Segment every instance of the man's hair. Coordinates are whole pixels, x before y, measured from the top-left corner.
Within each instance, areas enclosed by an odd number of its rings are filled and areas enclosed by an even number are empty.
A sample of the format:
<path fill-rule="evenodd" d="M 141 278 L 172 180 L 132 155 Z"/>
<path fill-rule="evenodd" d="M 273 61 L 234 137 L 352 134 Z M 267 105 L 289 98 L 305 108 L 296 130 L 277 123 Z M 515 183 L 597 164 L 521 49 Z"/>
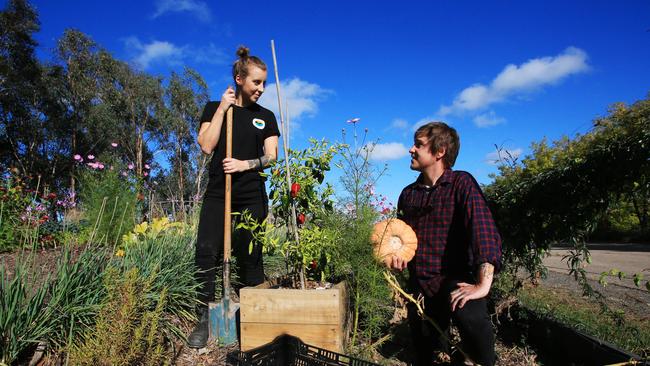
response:
<path fill-rule="evenodd" d="M 445 153 L 443 157 L 443 161 L 446 168 L 450 168 L 454 165 L 460 149 L 460 140 L 457 131 L 443 122 L 434 122 L 430 122 L 418 128 L 414 135 L 415 139 L 421 137 L 425 137 L 430 145 L 430 150 L 433 155 L 444 149 Z"/>

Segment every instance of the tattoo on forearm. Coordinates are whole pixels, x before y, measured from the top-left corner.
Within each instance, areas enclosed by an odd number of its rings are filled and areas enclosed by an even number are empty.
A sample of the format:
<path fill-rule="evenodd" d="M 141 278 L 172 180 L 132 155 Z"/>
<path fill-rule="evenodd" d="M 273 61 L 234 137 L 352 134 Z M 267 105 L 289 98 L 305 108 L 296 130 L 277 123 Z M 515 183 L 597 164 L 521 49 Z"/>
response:
<path fill-rule="evenodd" d="M 250 169 L 258 169 L 262 168 L 262 169 L 268 166 L 271 159 L 269 155 L 265 155 L 261 157 L 260 158 L 247 160 L 249 170 Z"/>
<path fill-rule="evenodd" d="M 488 263 L 484 263 L 479 266 L 479 274 L 480 272 L 479 280 L 480 282 L 487 281 L 492 281 L 494 272 L 494 267 L 492 264 Z"/>

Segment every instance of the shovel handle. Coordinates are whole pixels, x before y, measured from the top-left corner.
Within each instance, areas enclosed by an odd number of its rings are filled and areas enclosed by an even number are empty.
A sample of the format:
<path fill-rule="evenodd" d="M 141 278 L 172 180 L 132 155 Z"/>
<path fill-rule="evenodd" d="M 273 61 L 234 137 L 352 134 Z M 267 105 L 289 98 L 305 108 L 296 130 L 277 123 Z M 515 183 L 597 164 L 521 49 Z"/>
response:
<path fill-rule="evenodd" d="M 231 204 L 232 182 L 232 177 L 230 173 L 225 174 L 225 197 L 224 228 L 224 263 L 230 262 L 231 248 Z M 231 106 L 226 113 L 226 158 L 232 158 L 232 141 L 233 107 Z M 224 279 L 226 274 L 224 270 Z"/>

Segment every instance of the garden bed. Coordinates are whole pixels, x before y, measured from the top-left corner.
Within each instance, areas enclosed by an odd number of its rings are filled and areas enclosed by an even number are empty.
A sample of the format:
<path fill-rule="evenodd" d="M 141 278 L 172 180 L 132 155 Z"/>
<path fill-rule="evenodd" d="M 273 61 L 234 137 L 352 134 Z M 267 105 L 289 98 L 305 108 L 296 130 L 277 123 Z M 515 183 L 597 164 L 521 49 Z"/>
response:
<path fill-rule="evenodd" d="M 633 360 L 641 361 L 641 357 L 621 349 L 611 344 L 591 336 L 581 331 L 563 324 L 556 320 L 539 314 L 515 304 L 508 312 L 500 317 L 500 324 L 498 328 L 498 337 L 507 344 L 520 344 L 524 343 L 535 350 L 539 360 L 542 364 L 563 365 L 597 365 L 623 363 Z"/>
<path fill-rule="evenodd" d="M 348 298 L 346 286 L 344 282 L 339 283 L 328 289 L 304 289 L 273 288 L 274 284 L 267 282 L 258 286 L 245 288 L 240 291 L 241 349 L 245 351 L 261 346 L 270 342 L 278 336 L 287 333 L 298 337 L 306 343 L 335 352 L 343 352 L 348 314 Z"/>

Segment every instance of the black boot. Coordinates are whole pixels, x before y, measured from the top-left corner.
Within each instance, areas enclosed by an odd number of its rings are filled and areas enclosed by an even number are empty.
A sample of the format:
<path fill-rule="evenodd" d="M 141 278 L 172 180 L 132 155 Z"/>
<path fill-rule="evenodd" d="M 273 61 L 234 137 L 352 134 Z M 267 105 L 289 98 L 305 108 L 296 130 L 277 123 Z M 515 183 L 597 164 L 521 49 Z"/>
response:
<path fill-rule="evenodd" d="M 207 307 L 201 307 L 198 313 L 199 317 L 199 321 L 187 339 L 187 343 L 190 348 L 202 348 L 206 347 L 209 335 L 209 322 L 208 311 Z"/>

